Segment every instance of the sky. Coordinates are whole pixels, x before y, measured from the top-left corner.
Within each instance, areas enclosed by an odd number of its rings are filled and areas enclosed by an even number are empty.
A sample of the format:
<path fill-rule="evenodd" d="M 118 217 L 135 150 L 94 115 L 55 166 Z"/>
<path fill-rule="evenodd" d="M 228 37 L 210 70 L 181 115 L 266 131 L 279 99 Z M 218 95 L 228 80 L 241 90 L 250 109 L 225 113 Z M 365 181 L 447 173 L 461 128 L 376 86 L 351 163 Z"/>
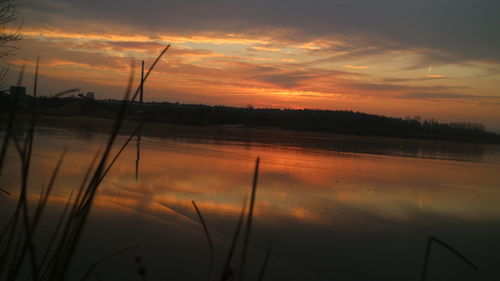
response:
<path fill-rule="evenodd" d="M 500 131 L 500 0 L 377 0 L 255 0 L 251 1 L 235 0 L 144 0 L 16 0 L 22 23 L 22 39 L 16 52 L 7 59 L 9 65 L 8 83 L 15 84 L 19 67 L 26 64 L 25 82 L 29 92 L 37 54 L 41 57 L 39 89 L 41 94 L 48 95 L 72 88 L 95 92 L 97 98 L 119 98 L 123 96 L 133 62 L 136 85 L 140 78 L 139 62 L 144 59 L 147 68 L 167 44 L 172 44 L 145 86 L 145 100 L 265 108 L 274 107 L 278 108 L 350 110 L 403 118 L 419 116 L 424 119 L 432 118 L 445 122 L 482 122 L 489 130 Z"/>

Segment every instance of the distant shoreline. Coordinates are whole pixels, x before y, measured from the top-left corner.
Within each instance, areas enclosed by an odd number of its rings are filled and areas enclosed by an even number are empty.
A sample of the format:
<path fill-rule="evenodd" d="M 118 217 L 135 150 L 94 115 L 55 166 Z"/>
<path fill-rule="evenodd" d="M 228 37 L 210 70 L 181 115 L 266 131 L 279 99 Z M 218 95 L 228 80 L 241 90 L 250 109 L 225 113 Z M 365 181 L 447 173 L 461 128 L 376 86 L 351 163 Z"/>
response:
<path fill-rule="evenodd" d="M 496 151 L 500 149 L 497 145 L 463 142 L 455 142 L 436 140 L 382 137 L 378 136 L 365 136 L 302 131 L 293 131 L 271 128 L 257 128 L 222 126 L 194 126 L 152 122 L 145 124 L 141 132 L 143 140 L 158 138 L 163 139 L 169 139 L 175 142 L 202 143 L 221 145 L 231 144 L 251 147 L 255 145 L 261 145 L 278 149 L 305 149 L 322 153 L 329 151 L 333 153 L 360 153 L 403 157 L 437 159 L 480 162 L 487 151 L 492 149 Z M 61 133 L 70 134 L 83 139 L 93 139 L 97 133 L 105 138 L 113 126 L 113 120 L 95 117 L 75 116 L 41 116 L 37 128 L 42 133 L 49 129 L 62 129 Z M 19 115 L 17 119 L 17 133 L 22 134 L 30 125 L 30 115 Z M 138 125 L 138 121 L 125 120 L 119 135 L 128 136 Z M 0 114 L 1 120 L 5 120 L 2 114 Z"/>
<path fill-rule="evenodd" d="M 487 132 L 482 125 L 470 123 L 440 123 L 433 120 L 405 119 L 382 116 L 349 111 L 312 110 L 271 109 L 238 108 L 234 107 L 171 103 L 132 103 L 125 118 L 132 121 L 147 120 L 152 123 L 191 126 L 198 127 L 261 129 L 274 131 L 313 132 L 318 133 L 406 139 L 416 139 L 437 140 L 458 142 L 500 144 L 500 135 L 492 132 Z M 43 97 L 36 100 L 38 114 L 46 116 L 65 117 L 90 117 L 110 120 L 114 119 L 120 106 L 120 101 L 111 101 L 71 98 L 49 98 Z M 8 113 L 9 96 L 1 96 L 0 114 Z M 18 109 L 18 114 L 29 114 L 31 110 L 29 101 Z"/>

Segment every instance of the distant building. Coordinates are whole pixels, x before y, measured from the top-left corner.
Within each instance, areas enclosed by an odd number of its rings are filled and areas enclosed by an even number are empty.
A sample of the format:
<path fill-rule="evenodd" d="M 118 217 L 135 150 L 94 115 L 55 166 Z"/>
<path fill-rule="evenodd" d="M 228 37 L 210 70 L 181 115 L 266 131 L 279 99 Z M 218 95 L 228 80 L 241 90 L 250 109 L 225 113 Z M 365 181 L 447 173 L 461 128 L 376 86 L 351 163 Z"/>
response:
<path fill-rule="evenodd" d="M 87 92 L 86 97 L 90 99 L 95 99 L 95 93 L 93 92 Z"/>
<path fill-rule="evenodd" d="M 26 93 L 26 87 L 16 86 L 10 86 L 9 91 L 10 99 L 13 103 L 14 99 L 16 99 L 18 104 L 23 104 L 27 102 L 28 98 L 27 94 Z"/>
<path fill-rule="evenodd" d="M 17 96 L 19 98 L 24 98 L 26 95 L 26 87 L 18 86 L 10 86 L 9 92 L 12 97 Z"/>

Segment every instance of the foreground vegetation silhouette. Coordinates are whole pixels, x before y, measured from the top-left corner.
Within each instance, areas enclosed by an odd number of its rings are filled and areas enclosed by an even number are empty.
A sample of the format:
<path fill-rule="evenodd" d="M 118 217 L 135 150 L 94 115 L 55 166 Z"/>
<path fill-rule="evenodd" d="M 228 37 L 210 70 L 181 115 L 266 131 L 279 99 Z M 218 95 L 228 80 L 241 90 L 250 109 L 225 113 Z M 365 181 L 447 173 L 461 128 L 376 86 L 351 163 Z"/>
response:
<path fill-rule="evenodd" d="M 80 187 L 77 191 L 75 196 L 70 195 L 64 210 L 45 250 L 41 255 L 37 251 L 35 237 L 39 232 L 38 226 L 52 191 L 57 176 L 65 155 L 65 150 L 61 155 L 49 182 L 42 190 L 39 200 L 33 213 L 29 211 L 28 195 L 29 191 L 28 183 L 34 138 L 34 129 L 38 120 L 37 107 L 36 103 L 39 59 L 36 64 L 33 99 L 31 101 L 32 114 L 31 123 L 24 140 L 18 140 L 12 133 L 14 120 L 16 113 L 18 96 L 13 97 L 0 157 L 0 177 L 9 143 L 12 139 L 15 148 L 21 160 L 22 171 L 19 198 L 14 213 L 0 234 L 0 279 L 9 280 L 19 280 L 22 268 L 29 268 L 24 271 L 29 272 L 33 280 L 65 280 L 87 221 L 97 191 L 101 183 L 130 140 L 141 127 L 142 122 L 117 153 L 113 156 L 111 151 L 123 121 L 123 117 L 130 103 L 134 102 L 139 92 L 139 88 L 131 98 L 133 79 L 133 66 L 124 98 L 120 105 L 112 130 L 107 143 L 103 149 L 97 152 L 85 175 Z M 171 45 L 167 45 L 163 50 L 152 65 L 144 78 L 145 81 L 157 63 Z M 22 84 L 24 69 L 19 74 L 18 85 Z"/>
<path fill-rule="evenodd" d="M 82 233 L 86 226 L 93 203 L 100 185 L 131 140 L 139 133 L 145 121 L 143 116 L 139 124 L 114 154 L 112 149 L 116 144 L 118 135 L 128 112 L 137 108 L 132 104 L 142 89 L 142 86 L 157 63 L 169 48 L 168 45 L 160 54 L 141 81 L 141 85 L 134 93 L 132 89 L 134 72 L 132 68 L 124 99 L 118 105 L 118 109 L 115 113 L 114 125 L 105 146 L 96 153 L 84 176 L 82 183 L 76 192 L 70 195 L 45 250 L 40 253 L 36 238 L 40 231 L 39 225 L 50 198 L 66 154 L 63 150 L 48 184 L 41 191 L 39 199 L 33 212 L 28 209 L 32 207 L 28 201 L 30 190 L 28 185 L 35 138 L 35 127 L 43 108 L 38 105 L 42 99 L 37 99 L 38 68 L 39 62 L 37 61 L 35 73 L 33 98 L 29 100 L 31 109 L 31 122 L 23 140 L 19 140 L 12 132 L 17 111 L 17 96 L 13 97 L 10 108 L 0 156 L 0 178 L 10 141 L 21 160 L 22 172 L 19 192 L 9 189 L 0 189 L 8 196 L 18 195 L 18 200 L 12 216 L 0 233 L 0 280 L 24 280 L 29 273 L 31 280 L 66 280 L 74 277 L 69 275 L 70 267 L 75 260 L 76 251 L 82 239 Z M 209 246 L 211 256 L 207 279 L 230 280 L 244 280 L 253 216 L 259 172 L 260 159 L 256 158 L 248 211 L 245 199 L 239 218 L 220 276 L 214 276 L 213 269 L 215 251 L 209 229 L 195 201 L 192 202 Z M 436 238 L 430 237 L 428 243 L 421 280 L 426 280 L 432 243 L 437 243 L 463 260 L 475 270 L 479 269 L 474 264 L 452 247 Z M 92 263 L 79 280 L 86 280 L 97 265 L 116 255 L 135 247 L 118 250 Z M 271 256 L 271 245 L 270 242 L 258 274 L 257 280 L 263 280 L 267 266 Z M 143 280 L 147 280 L 147 272 L 141 263 L 141 258 L 137 257 L 136 262 L 139 266 L 138 274 Z M 240 257 L 236 258 L 236 245 L 240 240 L 242 249 Z M 23 70 L 18 79 L 19 86 L 23 78 Z M 241 111 L 253 111 L 256 109 L 237 109 Z M 478 128 L 470 128 L 466 126 L 465 130 L 478 130 Z M 138 118 L 138 114 L 133 114 L 128 116 Z M 147 117 L 154 120 L 154 114 Z"/>
<path fill-rule="evenodd" d="M 152 70 L 171 45 L 167 45 L 159 55 L 141 81 L 139 88 L 132 94 L 133 66 L 125 95 L 115 118 L 115 122 L 106 145 L 96 153 L 75 195 L 71 193 L 45 249 L 41 253 L 38 238 L 41 231 L 39 224 L 50 198 L 66 153 L 65 149 L 61 154 L 49 182 L 42 190 L 33 212 L 28 209 L 33 206 L 27 201 L 30 190 L 28 185 L 33 149 L 35 127 L 39 118 L 37 100 L 37 91 L 39 60 L 37 60 L 34 83 L 34 97 L 31 101 L 31 123 L 23 140 L 19 140 L 12 132 L 17 108 L 17 96 L 13 97 L 0 155 L 0 178 L 9 144 L 12 141 L 20 159 L 22 168 L 21 185 L 15 210 L 0 234 L 0 280 L 24 280 L 29 275 L 31 280 L 65 280 L 76 277 L 68 275 L 84 230 L 95 198 L 100 185 L 116 161 L 133 138 L 139 133 L 144 121 L 139 124 L 113 156 L 112 150 L 124 120 L 125 114 L 138 95 Z M 245 199 L 223 269 L 218 280 L 243 279 L 245 275 L 245 264 L 251 229 L 259 166 L 259 161 L 257 157 L 248 213 L 245 217 L 246 203 Z M 207 279 L 211 279 L 214 261 L 214 248 L 210 234 L 201 211 L 193 200 L 193 206 L 197 213 L 210 247 L 211 257 Z M 138 247 L 123 248 L 93 262 L 78 280 L 87 280 L 97 265 L 112 257 Z M 235 249 L 241 233 L 243 232 L 242 250 L 239 264 L 235 265 Z M 141 256 L 134 259 L 139 266 L 138 275 L 145 281 L 148 273 L 141 263 Z M 269 260 L 270 252 L 269 247 L 257 279 L 262 280 Z M 2 188 L 1 192 L 9 196 L 17 195 L 15 190 L 8 191 Z M 19 74 L 18 85 L 22 83 L 24 70 Z M 242 224 L 246 217 L 246 226 Z M 63 93 L 75 92 L 71 90 Z"/>

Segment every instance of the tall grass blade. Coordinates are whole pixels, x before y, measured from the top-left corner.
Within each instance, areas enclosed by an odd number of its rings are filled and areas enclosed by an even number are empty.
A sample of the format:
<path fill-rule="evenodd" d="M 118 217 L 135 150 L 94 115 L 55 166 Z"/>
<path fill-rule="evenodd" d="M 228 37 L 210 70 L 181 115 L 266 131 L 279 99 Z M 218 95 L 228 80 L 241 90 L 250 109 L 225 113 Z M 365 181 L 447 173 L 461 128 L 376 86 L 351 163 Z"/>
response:
<path fill-rule="evenodd" d="M 141 132 L 138 132 L 136 142 L 136 152 L 135 171 L 135 179 L 138 180 L 139 176 L 140 162 L 141 156 L 140 158 L 141 144 Z"/>
<path fill-rule="evenodd" d="M 64 148 L 49 181 L 49 183 L 45 192 L 40 203 L 39 207 L 36 212 L 33 220 L 32 227 L 32 232 L 36 230 L 35 229 L 41 217 L 45 207 L 48 201 L 54 186 L 56 179 L 58 175 L 65 156 L 67 150 L 68 149 Z"/>
<path fill-rule="evenodd" d="M 137 246 L 130 246 L 132 247 L 127 247 L 116 251 L 109 254 L 99 259 L 90 265 L 90 266 L 80 280 L 81 281 L 83 281 L 87 279 L 92 272 L 96 266 L 100 264 L 117 255 L 130 250 L 140 248 Z"/>
<path fill-rule="evenodd" d="M 87 183 L 91 173 L 97 161 L 103 147 L 100 147 L 94 156 L 85 174 L 69 213 L 68 218 L 63 228 L 59 244 L 55 250 L 53 255 L 49 259 L 48 255 L 58 233 L 66 213 L 72 198 L 71 194 L 68 200 L 67 205 L 60 218 L 56 228 L 52 235 L 49 245 L 42 259 L 40 267 L 42 272 L 40 280 L 43 280 L 48 273 L 50 266 L 54 264 L 56 260 L 58 260 L 62 254 L 64 246 L 66 241 L 68 241 L 71 229 L 74 223 L 75 222 L 71 219 L 75 217 L 75 213 L 79 205 L 81 196 L 83 195 L 84 189 Z"/>
<path fill-rule="evenodd" d="M 137 136 L 136 147 L 136 151 L 135 174 L 135 178 L 137 181 L 139 177 L 140 159 L 140 154 L 141 136 L 141 132 L 138 132 Z M 143 101 L 144 85 L 144 60 L 142 60 L 141 63 L 141 71 L 140 90 L 140 94 L 139 101 L 142 105 Z"/>
<path fill-rule="evenodd" d="M 68 241 L 64 241 L 61 249 L 62 253 L 54 263 L 54 268 L 48 278 L 52 280 L 60 280 L 64 279 L 75 251 L 76 247 L 80 240 L 84 226 L 85 226 L 89 212 L 93 202 L 94 197 L 96 193 L 111 150 L 122 124 L 126 109 L 131 87 L 132 88 L 134 67 L 132 66 L 124 98 L 116 119 L 115 123 L 102 156 L 92 178 L 88 184 L 86 193 L 88 197 L 83 196 L 83 200 L 78 207 L 79 211 L 71 219 L 74 224 L 68 237 Z"/>
<path fill-rule="evenodd" d="M 24 241 L 23 233 L 22 228 L 19 228 L 18 234 L 17 236 L 18 238 L 16 242 L 16 246 L 12 256 L 11 263 L 12 264 L 8 267 L 7 278 L 8 280 L 12 280 L 12 278 L 10 277 L 15 267 L 15 264 L 18 259 L 22 245 L 23 245 L 22 241 Z"/>
<path fill-rule="evenodd" d="M 267 249 L 265 258 L 260 270 L 259 275 L 257 280 L 260 281 L 262 281 L 264 277 L 265 272 L 268 264 L 271 253 L 272 247 L 271 249 L 271 244 L 269 241 L 268 245 L 268 249 Z"/>
<path fill-rule="evenodd" d="M 230 264 L 233 257 L 240 231 L 241 231 L 242 225 L 244 218 L 246 207 L 247 198 L 245 197 L 244 202 L 243 200 L 243 205 L 239 218 L 233 237 L 226 259 L 222 272 L 220 281 L 224 281 L 227 280 L 232 276 L 233 272 L 230 268 Z"/>
<path fill-rule="evenodd" d="M 86 175 L 74 201 L 72 195 L 69 198 L 41 261 L 37 263 L 33 240 L 37 227 L 51 195 L 53 186 L 61 164 L 64 153 L 57 165 L 48 186 L 42 191 L 37 206 L 33 215 L 28 211 L 28 183 L 34 140 L 34 130 L 37 119 L 36 101 L 38 90 L 39 56 L 36 65 L 32 106 L 31 125 L 22 144 L 12 136 L 13 124 L 17 106 L 18 96 L 14 94 L 4 141 L 3 139 L 0 157 L 0 175 L 3 165 L 9 140 L 13 139 L 20 157 L 22 166 L 20 195 L 15 212 L 2 233 L 0 242 L 7 242 L 0 252 L 0 278 L 8 260 L 8 280 L 14 280 L 18 277 L 21 267 L 25 265 L 31 265 L 32 279 L 36 281 L 49 280 L 65 280 L 67 272 L 80 240 L 98 188 L 102 181 L 128 144 L 139 131 L 144 122 L 143 121 L 122 146 L 116 155 L 112 156 L 112 149 L 123 123 L 128 105 L 133 101 L 140 91 L 142 102 L 144 84 L 150 74 L 161 58 L 171 45 L 167 45 L 153 63 L 145 75 L 143 69 L 140 86 L 130 99 L 135 67 L 131 67 L 131 73 L 123 101 L 118 113 L 107 143 L 104 148 L 102 154 L 97 154 Z M 58 97 L 80 90 L 78 89 L 71 89 L 53 95 Z M 24 72 L 24 65 L 18 79 L 18 86 L 21 85 Z M 104 260 L 100 259 L 92 266 L 87 275 L 91 273 L 92 268 Z M 0 192 L 10 194 L 7 190 L 1 189 Z M 29 256 L 29 261 L 24 260 Z M 94 170 L 94 163 L 97 163 Z"/>
<path fill-rule="evenodd" d="M 252 190 L 250 202 L 249 211 L 247 219 L 246 229 L 245 229 L 241 259 L 239 275 L 239 280 L 243 280 L 244 276 L 244 271 L 249 240 L 251 229 L 253 214 L 256 192 L 258 177 L 260 159 L 261 158 L 257 157 L 255 167 L 253 179 Z"/>
<path fill-rule="evenodd" d="M 32 228 L 31 221 L 29 217 L 29 213 L 27 200 L 28 186 L 28 180 L 31 162 L 32 151 L 34 136 L 34 131 L 36 116 L 36 97 L 38 76 L 39 64 L 39 56 L 37 60 L 34 81 L 34 95 L 32 101 L 32 115 L 31 124 L 24 142 L 24 146 L 22 152 L 22 160 L 21 189 L 17 207 L 20 208 L 25 231 L 25 241 L 19 254 L 19 258 L 13 260 L 13 264 L 9 272 L 9 279 L 14 280 L 17 276 L 24 261 L 24 257 L 28 252 L 31 264 L 31 271 L 33 280 L 37 280 L 38 278 L 36 255 L 32 240 L 34 232 Z"/>
<path fill-rule="evenodd" d="M 140 132 L 141 129 L 145 122 L 146 121 L 142 121 L 129 137 L 127 139 L 123 144 L 118 152 L 115 156 L 102 175 L 100 181 L 99 179 L 99 183 L 102 181 L 109 171 L 113 165 L 117 160 L 129 143 L 138 132 Z"/>
<path fill-rule="evenodd" d="M 70 205 L 72 200 L 73 192 L 71 192 L 70 196 L 69 196 L 66 204 L 54 230 L 50 238 L 49 242 L 40 262 L 39 265 L 40 272 L 43 272 L 44 267 L 51 249 L 55 241 L 61 227 Z"/>
<path fill-rule="evenodd" d="M 35 73 L 34 81 L 33 94 L 33 103 L 34 103 L 37 96 L 38 79 L 39 65 L 40 61 L 40 57 L 38 54 L 37 59 Z"/>
<path fill-rule="evenodd" d="M 161 52 L 157 58 L 155 60 L 146 73 L 143 80 L 142 81 L 142 85 L 138 85 L 140 86 L 138 87 L 130 102 L 132 103 L 136 99 L 144 85 L 150 74 L 162 57 L 170 47 L 172 45 L 168 44 Z"/>
<path fill-rule="evenodd" d="M 136 97 L 139 92 L 140 86 L 130 101 L 129 99 L 134 75 L 134 67 L 132 67 L 124 99 L 115 120 L 115 124 L 112 130 L 99 162 L 89 182 L 82 192 L 82 198 L 75 202 L 74 209 L 76 211 L 69 216 L 67 224 L 68 226 L 56 251 L 56 257 L 49 262 L 49 269 L 45 279 L 52 280 L 62 280 L 66 278 L 66 274 L 74 254 L 76 247 L 79 242 L 91 208 L 97 190 L 104 177 L 103 177 L 112 166 L 107 164 L 110 157 L 111 149 L 115 141 L 124 119 L 127 107 Z M 150 68 L 144 79 L 145 82 L 148 76 L 160 59 L 170 46 L 169 44 L 160 54 Z M 118 155 L 114 157 L 117 159 Z"/>
<path fill-rule="evenodd" d="M 210 276 L 213 268 L 214 262 L 214 245 L 207 226 L 199 209 L 196 204 L 194 200 L 192 200 L 192 203 L 196 211 L 203 228 L 206 237 L 209 245 L 210 251 L 210 261 L 208 275 L 208 279 L 210 279 Z"/>
<path fill-rule="evenodd" d="M 49 269 L 53 266 L 63 253 L 64 248 L 66 245 L 65 243 L 68 241 L 71 233 L 71 228 L 74 225 L 76 216 L 77 209 L 80 204 L 84 191 L 86 185 L 97 161 L 101 155 L 102 147 L 100 147 L 94 156 L 85 174 L 75 199 L 72 204 L 71 211 L 69 212 L 67 220 L 62 231 L 60 241 L 52 256 L 48 260 L 48 256 L 43 258 L 41 267 L 43 268 L 42 274 L 40 279 L 45 281 L 45 277 L 49 273 Z M 55 237 L 57 234 L 59 226 L 58 226 L 52 236 L 51 241 L 55 240 Z M 61 217 L 59 223 L 63 220 L 66 210 Z M 44 254 L 48 255 L 48 251 Z M 71 202 L 71 195 L 69 200 Z M 46 249 L 49 250 L 50 248 Z"/>
<path fill-rule="evenodd" d="M 479 268 L 467 258 L 462 254 L 452 247 L 441 240 L 440 240 L 435 237 L 432 236 L 428 238 L 428 239 L 424 261 L 420 280 L 425 281 L 427 276 L 428 266 L 430 261 L 430 257 L 433 243 L 436 243 L 440 245 L 458 257 L 471 267 L 473 269 L 476 271 L 480 269 Z"/>
<path fill-rule="evenodd" d="M 16 208 L 11 218 L 3 231 L 1 236 L 3 244 L 6 245 L 2 252 L 0 254 L 0 279 L 2 275 L 2 274 L 8 270 L 4 270 L 5 267 L 7 263 L 7 258 L 9 254 L 11 251 L 11 247 L 13 244 L 14 239 L 17 228 L 18 222 L 18 218 L 20 210 L 20 208 Z M 7 238 L 4 243 L 3 237 L 8 233 L 8 234 Z M 20 236 L 22 234 L 19 234 L 19 239 L 21 239 Z"/>
<path fill-rule="evenodd" d="M 0 242 L 4 241 L 3 240 L 3 239 L 10 228 L 15 218 L 14 214 L 12 214 L 9 219 L 7 223 L 2 231 L 2 233 L 0 235 Z"/>
<path fill-rule="evenodd" d="M 7 124 L 7 127 L 5 131 L 4 139 L 2 144 L 2 148 L 0 152 L 0 179 L 2 172 L 3 164 L 7 150 L 10 137 L 10 136 L 12 132 L 14 119 L 16 112 L 17 105 L 18 99 L 18 95 L 16 94 L 13 98 L 10 105 L 11 107 Z M 25 69 L 25 65 L 24 64 L 21 68 L 20 72 L 18 77 L 17 86 L 21 86 L 23 78 Z"/>

